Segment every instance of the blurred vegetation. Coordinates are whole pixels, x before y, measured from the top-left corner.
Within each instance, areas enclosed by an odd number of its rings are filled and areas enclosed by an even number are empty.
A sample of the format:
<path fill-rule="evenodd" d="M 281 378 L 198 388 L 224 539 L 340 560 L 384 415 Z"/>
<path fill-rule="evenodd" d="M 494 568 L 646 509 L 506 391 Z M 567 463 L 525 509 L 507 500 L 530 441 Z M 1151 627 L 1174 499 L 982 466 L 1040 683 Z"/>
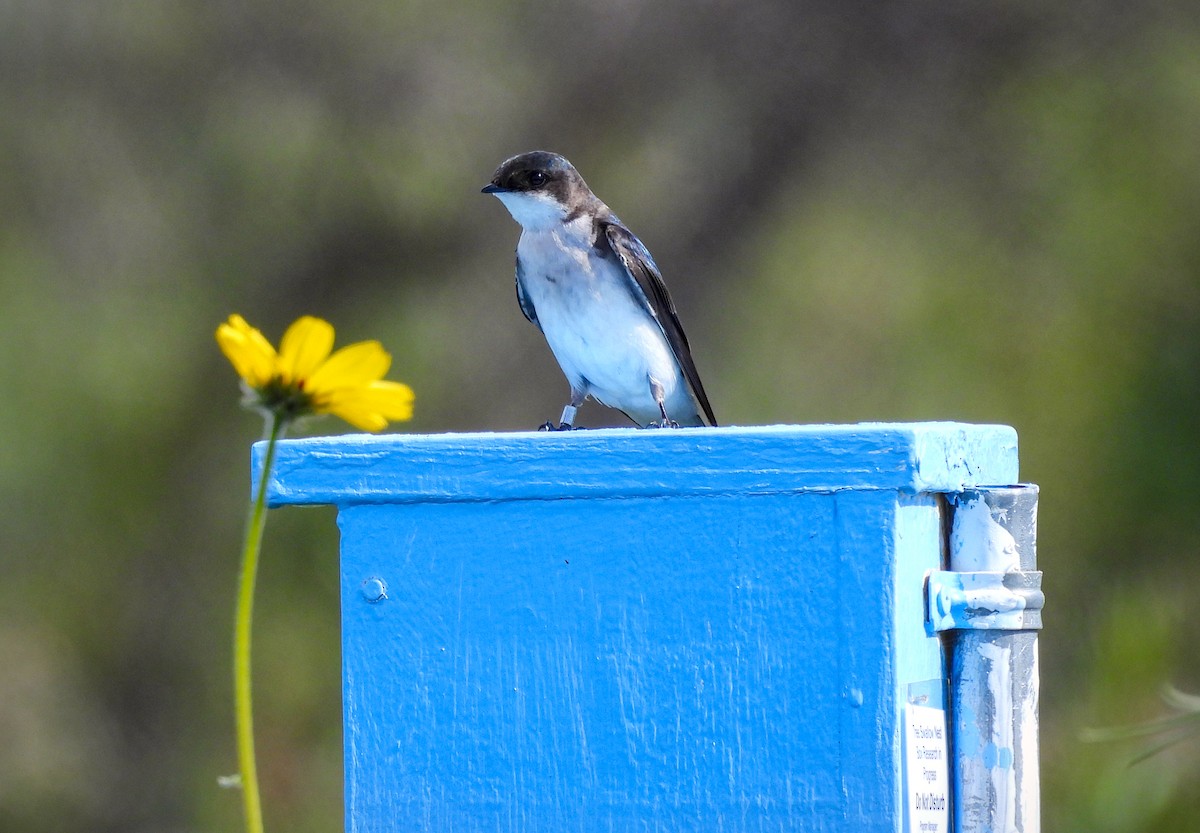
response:
<path fill-rule="evenodd" d="M 1184 742 L 1130 769 L 1134 746 L 1080 742 L 1083 727 L 1130 724 L 1163 714 L 1162 684 L 1198 691 L 1196 594 L 1200 563 L 1200 6 L 1176 2 L 844 3 L 385 3 L 378 0 L 40 3 L 18 0 L 0 8 L 0 495 L 7 508 L 0 545 L 0 830 L 187 831 L 237 829 L 238 802 L 215 782 L 235 767 L 228 667 L 234 579 L 256 419 L 238 409 L 235 379 L 211 338 L 217 322 L 236 310 L 274 338 L 299 313 L 317 313 L 338 325 L 339 342 L 378 336 L 398 357 L 393 375 L 418 390 L 415 431 L 528 429 L 559 412 L 566 388 L 540 336 L 516 310 L 510 266 L 517 230 L 499 204 L 476 193 L 503 157 L 538 146 L 563 152 L 649 245 L 670 283 L 719 418 L 726 423 L 947 419 L 1011 423 L 1021 432 L 1023 477 L 1042 486 L 1040 553 L 1050 603 L 1043 640 L 1043 827 L 1055 831 L 1181 831 L 1200 816 L 1200 747 Z M 259 748 L 268 827 L 293 832 L 341 829 L 341 779 L 336 530 L 330 510 L 275 512 L 260 585 L 256 653 Z M 585 422 L 602 425 L 611 415 L 588 405 Z"/>

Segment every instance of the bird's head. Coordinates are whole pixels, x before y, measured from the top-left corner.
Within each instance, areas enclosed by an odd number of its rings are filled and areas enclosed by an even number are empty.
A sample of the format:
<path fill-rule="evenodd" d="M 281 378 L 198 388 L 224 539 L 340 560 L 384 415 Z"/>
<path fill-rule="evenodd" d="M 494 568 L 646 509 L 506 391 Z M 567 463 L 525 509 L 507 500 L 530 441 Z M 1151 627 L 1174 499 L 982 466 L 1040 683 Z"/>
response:
<path fill-rule="evenodd" d="M 544 229 L 563 222 L 596 200 L 586 183 L 569 161 L 560 155 L 544 151 L 532 151 L 512 157 L 498 167 L 488 185 L 482 187 L 482 192 L 494 195 L 503 202 L 515 220 L 526 230 Z"/>

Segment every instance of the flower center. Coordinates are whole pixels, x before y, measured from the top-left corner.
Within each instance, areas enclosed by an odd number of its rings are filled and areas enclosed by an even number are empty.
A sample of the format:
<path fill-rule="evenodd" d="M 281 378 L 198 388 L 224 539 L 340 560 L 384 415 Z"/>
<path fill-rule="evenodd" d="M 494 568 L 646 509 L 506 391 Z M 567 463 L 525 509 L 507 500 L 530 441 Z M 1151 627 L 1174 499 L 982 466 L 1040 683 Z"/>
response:
<path fill-rule="evenodd" d="M 291 383 L 284 383 L 279 376 L 273 378 L 256 392 L 258 406 L 270 412 L 291 419 L 315 412 L 315 398 L 304 390 L 304 380 L 297 380 Z"/>

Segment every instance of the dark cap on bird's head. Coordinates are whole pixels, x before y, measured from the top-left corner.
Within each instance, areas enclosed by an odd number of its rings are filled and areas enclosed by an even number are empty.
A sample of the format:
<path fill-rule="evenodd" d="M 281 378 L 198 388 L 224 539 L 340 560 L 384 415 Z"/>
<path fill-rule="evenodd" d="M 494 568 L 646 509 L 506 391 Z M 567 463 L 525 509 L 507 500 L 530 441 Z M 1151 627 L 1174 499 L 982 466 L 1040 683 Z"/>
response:
<path fill-rule="evenodd" d="M 545 151 L 532 151 L 517 155 L 503 162 L 496 170 L 489 184 L 482 189 L 482 193 L 525 192 L 543 191 L 551 194 L 564 204 L 569 202 L 568 195 L 576 191 L 590 191 L 583 179 L 569 161 L 559 154 Z"/>
<path fill-rule="evenodd" d="M 517 221 L 525 228 L 543 227 L 587 214 L 594 216 L 608 213 L 607 207 L 596 197 L 571 163 L 561 155 L 545 151 L 532 151 L 509 158 L 497 168 L 490 183 L 482 188 L 482 193 L 492 194 L 503 202 Z"/>

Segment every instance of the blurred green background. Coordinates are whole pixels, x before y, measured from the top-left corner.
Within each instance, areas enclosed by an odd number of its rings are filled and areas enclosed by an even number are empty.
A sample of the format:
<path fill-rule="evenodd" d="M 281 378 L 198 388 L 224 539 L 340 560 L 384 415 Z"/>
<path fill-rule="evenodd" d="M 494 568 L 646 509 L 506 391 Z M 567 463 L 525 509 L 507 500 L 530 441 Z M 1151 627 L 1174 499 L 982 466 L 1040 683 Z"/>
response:
<path fill-rule="evenodd" d="M 505 156 L 536 147 L 562 151 L 654 252 L 676 299 L 719 420 L 731 424 L 940 419 L 1012 423 L 1020 433 L 1023 478 L 1042 485 L 1039 552 L 1049 601 L 1043 638 L 1043 810 L 1046 831 L 1187 831 L 1200 825 L 1200 744 L 1184 744 L 1131 768 L 1137 745 L 1081 743 L 1080 730 L 1161 715 L 1160 686 L 1199 690 L 1197 593 L 1200 571 L 1200 7 L 1193 2 L 766 2 L 462 3 L 289 0 L 16 3 L 0 6 L 0 501 L 0 828 L 6 831 L 235 831 L 239 801 L 215 781 L 235 769 L 229 675 L 233 588 L 257 418 L 239 409 L 236 379 L 212 339 L 217 322 L 239 311 L 274 340 L 296 315 L 317 313 L 337 325 L 340 343 L 378 337 L 397 357 L 392 375 L 417 389 L 416 432 L 528 429 L 559 413 L 567 389 L 539 333 L 517 311 L 511 269 L 517 228 L 498 202 L 477 192 Z M 268 828 L 325 832 L 342 826 L 336 531 L 332 510 L 281 510 L 271 515 L 255 630 L 258 736 Z M 620 422 L 593 404 L 581 412 L 586 425 Z"/>

